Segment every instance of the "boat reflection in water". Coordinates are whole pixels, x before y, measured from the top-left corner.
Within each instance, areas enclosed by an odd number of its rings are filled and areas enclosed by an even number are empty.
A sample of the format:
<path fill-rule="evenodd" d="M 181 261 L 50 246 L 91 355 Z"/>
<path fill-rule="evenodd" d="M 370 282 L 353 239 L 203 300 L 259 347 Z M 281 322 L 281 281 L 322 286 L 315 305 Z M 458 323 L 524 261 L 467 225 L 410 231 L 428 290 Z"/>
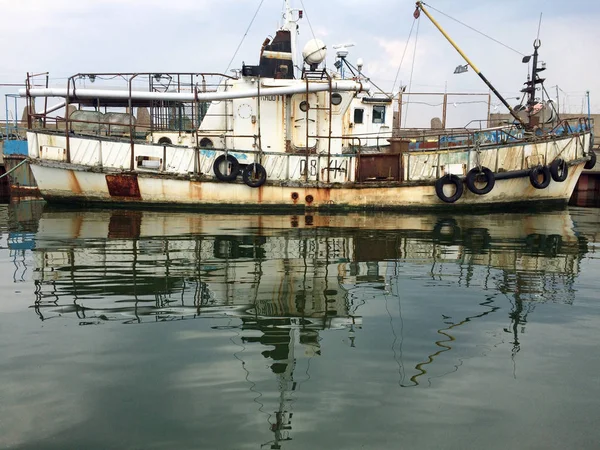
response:
<path fill-rule="evenodd" d="M 49 209 L 42 213 L 35 236 L 34 263 L 35 301 L 32 307 L 41 320 L 72 320 L 83 326 L 116 321 L 131 324 L 206 318 L 215 322 L 214 328 L 234 330 L 239 336 L 238 346 L 261 344 L 280 395 L 267 419 L 274 439 L 265 445 L 277 448 L 291 436 L 292 404 L 297 383 L 294 373 L 299 359 L 320 356 L 324 330 L 345 329 L 343 340 L 348 347 L 359 346 L 361 334 L 376 332 L 362 327 L 363 319 L 379 307 L 371 299 L 384 301 L 394 339 L 390 351 L 398 365 L 398 384 L 405 387 L 431 384 L 431 379 L 458 370 L 457 358 L 438 362 L 439 356 L 453 349 L 465 328 L 474 327 L 478 320 L 499 313 L 502 301 L 511 303 L 509 315 L 496 319 L 505 323 L 499 336 L 492 337 L 501 343 L 510 338 L 513 354 L 518 353 L 529 314 L 539 302 L 573 303 L 574 295 L 573 283 L 580 270 L 581 258 L 587 253 L 587 239 L 577 233 L 571 216 L 567 211 L 539 214 L 531 217 L 521 214 L 457 217 L 382 215 L 309 216 L 221 215 L 152 212 L 102 211 L 79 212 Z M 437 287 L 433 292 L 477 286 L 487 293 L 468 310 L 446 304 L 441 313 L 435 304 L 416 306 L 413 280 Z M 433 330 L 411 349 L 410 330 Z M 413 308 L 427 309 L 425 313 L 406 318 L 402 308 L 413 302 Z M 250 366 L 235 353 L 248 380 Z M 228 322 L 216 320 L 223 317 L 233 319 Z"/>

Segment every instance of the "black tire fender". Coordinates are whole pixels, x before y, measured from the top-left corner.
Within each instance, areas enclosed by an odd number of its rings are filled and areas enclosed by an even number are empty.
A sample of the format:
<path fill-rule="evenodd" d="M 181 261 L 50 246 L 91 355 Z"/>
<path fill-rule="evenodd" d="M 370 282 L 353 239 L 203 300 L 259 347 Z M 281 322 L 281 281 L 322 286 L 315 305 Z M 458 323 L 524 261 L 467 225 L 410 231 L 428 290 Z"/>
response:
<path fill-rule="evenodd" d="M 479 195 L 483 195 L 488 193 L 494 188 L 495 182 L 495 175 L 489 168 L 485 167 L 481 167 L 481 171 L 479 168 L 475 167 L 468 172 L 466 176 L 465 182 L 469 190 L 474 193 Z M 483 188 L 479 188 L 474 184 L 479 176 L 485 176 L 486 184 Z"/>
<path fill-rule="evenodd" d="M 435 181 L 435 190 L 438 197 L 443 201 L 447 203 L 453 203 L 457 201 L 463 194 L 464 188 L 463 184 L 461 180 L 458 176 L 451 174 L 447 174 Z M 455 193 L 452 196 L 448 196 L 444 193 L 443 188 L 445 184 L 453 184 L 456 189 Z"/>
<path fill-rule="evenodd" d="M 561 182 L 565 181 L 568 175 L 568 166 L 565 160 L 561 158 L 556 158 L 551 164 L 549 169 L 553 180 L 557 182 Z"/>
<path fill-rule="evenodd" d="M 529 175 L 530 181 L 533 187 L 537 189 L 544 189 L 549 186 L 551 179 L 550 169 L 546 166 L 540 166 L 535 167 L 531 170 Z M 538 178 L 540 174 L 544 176 L 541 182 Z"/>
<path fill-rule="evenodd" d="M 592 169 L 595 165 L 597 160 L 597 157 L 594 151 L 592 150 L 591 149 L 588 153 L 590 157 L 590 159 L 585 163 L 584 168 L 590 170 L 588 169 Z"/>
<path fill-rule="evenodd" d="M 213 166 L 213 170 L 215 175 L 219 180 L 224 181 L 232 181 L 236 179 L 239 174 L 240 170 L 240 166 L 238 160 L 234 156 L 227 154 L 222 154 L 215 159 Z M 228 174 L 221 172 L 220 166 L 226 161 L 230 166 L 230 173 Z"/>
<path fill-rule="evenodd" d="M 257 163 L 253 163 L 246 166 L 242 172 L 242 176 L 244 181 L 248 186 L 256 188 L 262 186 L 266 182 L 267 176 L 266 170 L 261 164 Z"/>

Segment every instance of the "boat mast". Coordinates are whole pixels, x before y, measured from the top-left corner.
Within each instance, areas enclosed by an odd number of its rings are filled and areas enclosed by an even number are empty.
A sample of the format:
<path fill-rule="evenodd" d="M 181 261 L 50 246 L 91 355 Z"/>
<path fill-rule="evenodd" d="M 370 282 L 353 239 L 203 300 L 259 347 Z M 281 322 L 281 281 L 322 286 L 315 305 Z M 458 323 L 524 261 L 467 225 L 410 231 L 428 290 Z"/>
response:
<path fill-rule="evenodd" d="M 295 70 L 296 66 L 296 44 L 298 29 L 297 21 L 302 17 L 302 12 L 298 10 L 299 16 L 297 20 L 293 20 L 293 14 L 294 10 L 292 9 L 290 4 L 290 0 L 285 0 L 285 4 L 284 6 L 285 10 L 283 18 L 284 22 L 281 28 L 282 30 L 286 30 L 290 32 L 291 46 L 292 60 L 292 64 Z"/>
<path fill-rule="evenodd" d="M 484 82 L 509 111 L 512 116 L 525 128 L 527 128 L 527 126 L 523 120 L 519 116 L 508 103 L 495 88 L 491 83 L 471 61 L 450 37 L 441 27 L 425 8 L 423 1 L 417 1 L 416 4 L 415 18 L 418 18 L 419 14 L 419 10 L 424 12 L 425 14 L 433 24 L 456 50 Z"/>

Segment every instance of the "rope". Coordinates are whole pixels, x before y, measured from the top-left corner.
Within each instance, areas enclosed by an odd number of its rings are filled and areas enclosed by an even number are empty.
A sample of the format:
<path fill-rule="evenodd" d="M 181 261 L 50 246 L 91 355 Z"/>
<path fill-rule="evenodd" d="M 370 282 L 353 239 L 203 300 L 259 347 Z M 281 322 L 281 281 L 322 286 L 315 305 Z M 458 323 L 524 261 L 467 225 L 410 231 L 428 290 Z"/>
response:
<path fill-rule="evenodd" d="M 304 5 L 303 0 L 301 0 L 301 4 L 303 9 L 304 16 L 306 17 L 312 35 L 314 40 L 316 40 L 315 34 L 308 16 L 308 14 Z"/>
<path fill-rule="evenodd" d="M 0 179 L 8 175 L 14 171 L 19 167 L 24 164 L 29 160 L 26 159 L 22 161 L 14 167 L 5 173 L 1 175 L 0 174 Z"/>
<path fill-rule="evenodd" d="M 428 4 L 423 3 L 429 8 L 450 19 L 483 36 L 522 56 L 526 56 L 526 55 L 511 47 L 501 42 L 482 32 L 450 16 Z"/>
<path fill-rule="evenodd" d="M 391 92 L 393 93 L 395 90 L 395 88 L 399 75 L 403 62 L 405 56 L 407 51 L 408 46 L 414 27 L 415 23 L 417 19 L 414 19 L 408 36 L 403 54 L 398 68 Z"/>
<path fill-rule="evenodd" d="M 410 77 L 408 91 L 411 92 L 412 88 L 411 89 L 415 63 L 416 53 L 420 23 L 420 19 L 419 19 L 417 24 L 417 28 L 415 36 L 415 44 L 414 48 L 412 64 Z M 406 104 L 404 122 L 405 126 L 407 119 L 409 106 L 409 102 L 407 100 Z"/>
<path fill-rule="evenodd" d="M 234 60 L 250 29 L 259 12 L 264 0 L 261 0 L 253 17 L 245 32 L 228 65 L 225 71 L 224 70 L 225 75 L 229 69 L 230 69 L 231 65 Z"/>

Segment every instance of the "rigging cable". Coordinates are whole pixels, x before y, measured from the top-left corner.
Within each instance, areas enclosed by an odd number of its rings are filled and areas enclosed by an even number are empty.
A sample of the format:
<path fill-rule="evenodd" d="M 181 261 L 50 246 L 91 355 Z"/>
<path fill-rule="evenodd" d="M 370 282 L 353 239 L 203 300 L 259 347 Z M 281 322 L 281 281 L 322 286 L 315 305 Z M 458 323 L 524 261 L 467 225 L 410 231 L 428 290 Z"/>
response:
<path fill-rule="evenodd" d="M 376 84 L 368 77 L 364 77 L 365 80 L 371 84 L 378 90 L 387 97 L 391 100 L 393 98 L 389 95 L 391 94 L 386 93 L 383 89 Z M 354 76 L 356 70 L 356 73 L 360 73 L 360 72 L 357 67 L 354 66 L 345 59 L 344 58 L 344 62 L 346 65 L 351 71 Z"/>
<path fill-rule="evenodd" d="M 450 16 L 428 4 L 422 3 L 429 8 L 450 19 L 483 36 L 489 39 L 522 56 L 526 56 L 526 55 L 494 38 L 462 22 L 455 18 Z M 541 23 L 541 17 L 540 20 Z"/>
<path fill-rule="evenodd" d="M 416 54 L 418 39 L 419 30 L 420 24 L 420 19 L 418 19 L 417 27 L 415 37 L 415 43 L 414 47 L 412 64 L 411 69 L 408 91 L 411 92 L 412 88 L 411 89 L 414 70 Z M 409 102 L 407 100 L 406 104 L 404 122 L 402 123 L 406 124 L 408 113 L 409 106 Z"/>
<path fill-rule="evenodd" d="M 312 35 L 314 40 L 316 40 L 315 34 L 311 23 L 307 13 L 306 9 L 304 5 L 303 0 L 301 0 L 301 4 L 303 9 L 304 16 L 306 17 Z"/>
<path fill-rule="evenodd" d="M 395 88 L 399 75 L 407 50 L 413 31 L 415 23 L 417 19 L 414 19 L 408 36 L 404 50 L 396 75 L 391 92 L 393 93 L 395 90 Z"/>
<path fill-rule="evenodd" d="M 227 66 L 226 70 L 224 71 L 225 75 L 229 70 L 232 64 L 248 33 L 253 23 L 257 16 L 264 1 L 265 0 L 261 0 L 256 10 L 254 15 L 251 20 L 240 42 Z"/>

